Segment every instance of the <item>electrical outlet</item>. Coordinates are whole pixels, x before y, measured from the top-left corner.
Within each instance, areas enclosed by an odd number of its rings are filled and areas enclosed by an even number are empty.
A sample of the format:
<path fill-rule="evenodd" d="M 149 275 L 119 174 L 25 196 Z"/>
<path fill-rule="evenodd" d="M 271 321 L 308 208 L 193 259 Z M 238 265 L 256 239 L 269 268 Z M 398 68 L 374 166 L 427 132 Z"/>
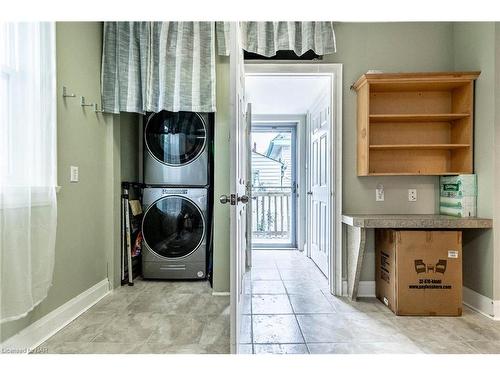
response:
<path fill-rule="evenodd" d="M 376 201 L 384 201 L 385 199 L 384 189 L 383 185 L 378 185 L 376 189 Z"/>
<path fill-rule="evenodd" d="M 417 190 L 415 189 L 408 189 L 408 201 L 411 202 L 416 202 L 417 200 Z"/>
<path fill-rule="evenodd" d="M 79 168 L 76 166 L 70 166 L 70 182 L 71 182 L 75 183 L 79 181 Z"/>

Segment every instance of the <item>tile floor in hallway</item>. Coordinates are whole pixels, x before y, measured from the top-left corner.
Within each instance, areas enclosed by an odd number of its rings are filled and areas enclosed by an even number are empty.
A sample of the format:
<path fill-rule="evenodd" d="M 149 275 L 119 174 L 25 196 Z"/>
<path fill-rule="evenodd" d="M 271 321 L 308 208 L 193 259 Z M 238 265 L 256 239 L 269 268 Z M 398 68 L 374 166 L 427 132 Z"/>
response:
<path fill-rule="evenodd" d="M 462 317 L 455 318 L 437 317 L 397 317 L 375 298 L 363 298 L 355 302 L 329 295 L 327 281 L 311 260 L 296 251 L 272 250 L 274 251 L 256 250 L 253 254 L 253 265 L 246 291 L 249 303 L 245 307 L 242 352 L 259 354 L 272 353 L 476 353 L 500 353 L 500 324 L 466 308 Z M 228 353 L 230 336 L 229 296 L 212 296 L 208 282 L 177 282 L 137 280 L 135 286 L 118 288 L 37 348 L 39 353 Z"/>
<path fill-rule="evenodd" d="M 298 251 L 256 250 L 253 254 L 253 265 L 246 291 L 248 296 L 242 328 L 241 352 L 246 353 L 288 353 L 292 354 L 351 353 L 500 353 L 500 322 L 491 320 L 465 307 L 462 317 L 397 317 L 375 298 L 361 298 L 355 302 L 333 296 L 329 293 L 326 279 L 313 262 Z"/>
<path fill-rule="evenodd" d="M 44 343 L 40 345 L 36 352 L 52 354 L 59 353 L 89 354 L 98 353 L 137 353 L 141 354 L 156 353 L 229 353 L 230 327 L 229 296 L 213 296 L 208 282 L 191 281 L 193 282 L 152 281 L 136 280 L 135 286 L 122 286 L 111 293 Z"/>

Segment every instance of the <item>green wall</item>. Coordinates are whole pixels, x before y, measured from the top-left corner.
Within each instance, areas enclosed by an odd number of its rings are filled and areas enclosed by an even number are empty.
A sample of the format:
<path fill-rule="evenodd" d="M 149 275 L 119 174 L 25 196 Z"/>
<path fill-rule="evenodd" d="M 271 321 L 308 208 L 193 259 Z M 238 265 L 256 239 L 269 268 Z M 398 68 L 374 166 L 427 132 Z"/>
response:
<path fill-rule="evenodd" d="M 467 23 L 454 23 L 453 43 L 454 49 L 454 70 L 479 70 L 481 74 L 475 83 L 474 134 L 474 166 L 478 181 L 478 189 L 477 210 L 478 216 L 493 218 L 494 180 L 494 157 L 495 88 L 495 23 Z M 493 231 L 473 231 L 464 233 L 464 285 L 488 297 L 493 298 L 493 261 L 494 257 L 493 238 Z"/>
<path fill-rule="evenodd" d="M 25 318 L 1 325 L 0 341 L 7 339 L 40 318 L 109 276 L 110 280 L 120 278 L 112 264 L 119 264 L 115 257 L 119 252 L 120 181 L 122 172 L 129 177 L 136 173 L 136 165 L 124 155 L 122 164 L 121 142 L 127 147 L 133 147 L 130 137 L 136 115 L 116 116 L 97 114 L 91 109 L 84 109 L 79 105 L 79 96 L 85 96 L 87 102 L 100 102 L 100 80 L 102 23 L 96 22 L 81 23 L 63 22 L 56 25 L 57 59 L 57 152 L 58 184 L 62 187 L 57 196 L 58 204 L 58 219 L 53 284 L 46 299 Z M 70 165 L 79 166 L 80 183 L 69 183 Z M 60 94 L 64 85 L 78 97 L 63 99 Z M 124 130 L 120 135 L 120 127 Z"/>

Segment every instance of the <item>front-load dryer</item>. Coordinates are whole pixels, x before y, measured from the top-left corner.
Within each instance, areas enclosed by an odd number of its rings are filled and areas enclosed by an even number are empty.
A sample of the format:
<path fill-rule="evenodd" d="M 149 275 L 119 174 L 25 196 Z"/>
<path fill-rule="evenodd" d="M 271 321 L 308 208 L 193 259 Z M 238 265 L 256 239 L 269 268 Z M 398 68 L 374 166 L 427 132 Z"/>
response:
<path fill-rule="evenodd" d="M 172 188 L 146 187 L 143 193 L 144 214 L 142 223 L 143 243 L 142 268 L 144 278 L 155 279 L 202 279 L 206 278 L 207 234 L 207 203 L 208 193 L 206 188 Z"/>
<path fill-rule="evenodd" d="M 162 111 L 148 115 L 145 119 L 146 123 L 144 129 L 144 183 L 151 185 L 188 186 L 208 186 L 208 162 L 209 158 L 208 143 L 210 128 L 209 124 L 210 118 L 209 113 L 185 112 L 176 112 Z"/>

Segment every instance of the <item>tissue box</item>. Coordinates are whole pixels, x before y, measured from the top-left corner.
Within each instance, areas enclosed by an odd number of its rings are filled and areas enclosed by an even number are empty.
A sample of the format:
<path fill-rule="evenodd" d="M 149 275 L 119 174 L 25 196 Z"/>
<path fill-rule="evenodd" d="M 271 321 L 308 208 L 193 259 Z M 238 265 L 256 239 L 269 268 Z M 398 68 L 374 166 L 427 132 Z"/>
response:
<path fill-rule="evenodd" d="M 477 183 L 476 174 L 466 174 L 468 175 L 448 176 L 441 176 L 440 181 L 440 214 L 459 217 L 476 217 Z"/>

